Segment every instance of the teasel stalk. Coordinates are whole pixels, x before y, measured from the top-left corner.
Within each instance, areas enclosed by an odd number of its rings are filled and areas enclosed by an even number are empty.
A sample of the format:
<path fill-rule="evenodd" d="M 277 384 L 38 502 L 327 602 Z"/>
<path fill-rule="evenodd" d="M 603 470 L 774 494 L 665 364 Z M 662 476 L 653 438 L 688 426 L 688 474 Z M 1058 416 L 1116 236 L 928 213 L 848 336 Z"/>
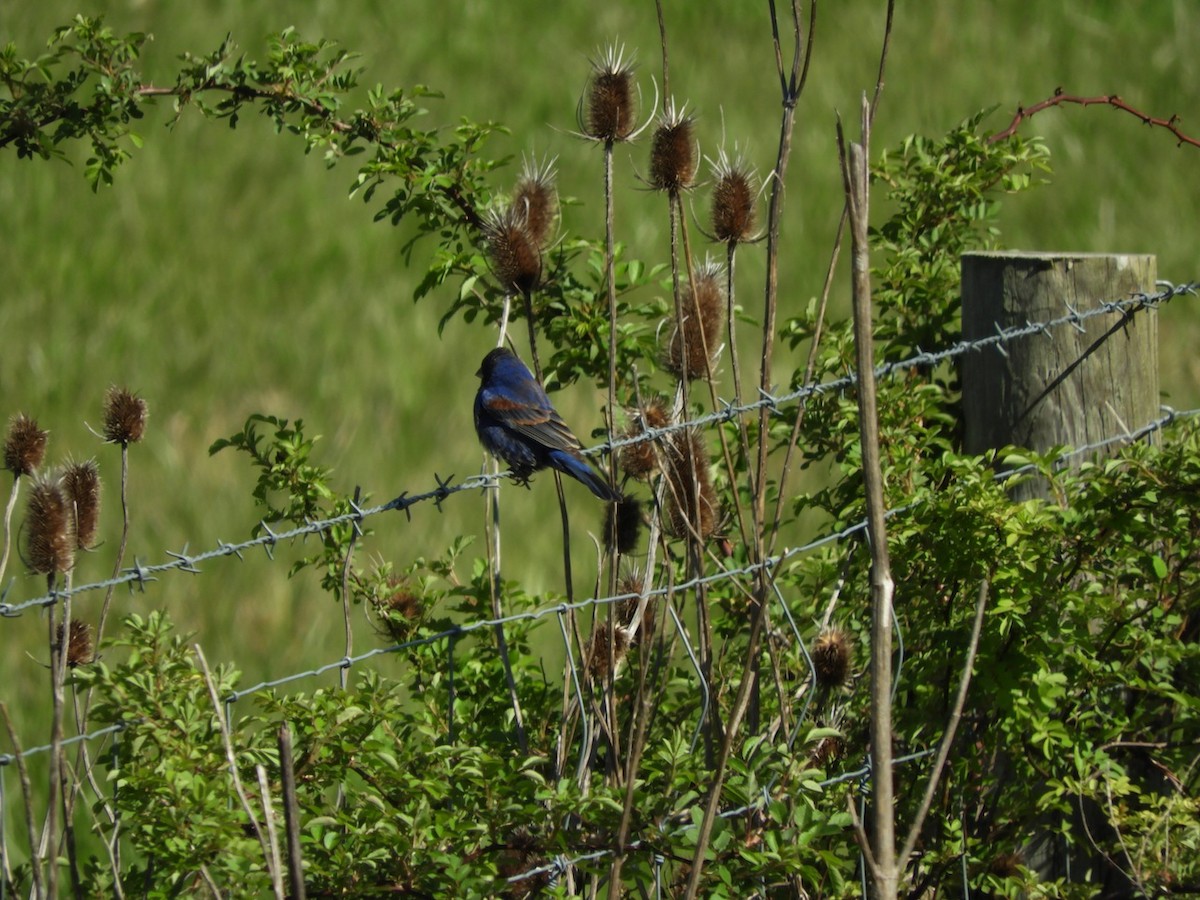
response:
<path fill-rule="evenodd" d="M 737 248 L 742 243 L 759 241 L 762 236 L 755 234 L 758 179 L 739 154 L 732 159 L 721 148 L 715 161 L 709 159 L 714 185 L 712 193 L 710 220 L 712 239 L 726 245 L 725 288 L 727 338 L 734 391 L 734 405 L 742 406 L 744 400 L 736 332 L 735 269 Z M 738 417 L 736 421 L 742 457 L 749 471 L 751 452 L 747 426 L 744 417 Z M 747 531 L 741 504 L 735 491 L 735 509 L 738 516 L 743 542 L 747 543 L 752 539 Z M 757 533 L 760 527 L 757 512 L 752 503 L 750 516 L 752 532 Z M 731 482 L 736 478 L 731 459 L 728 463 Z"/>
<path fill-rule="evenodd" d="M 112 574 L 114 579 L 120 574 L 127 547 L 130 527 L 130 519 L 128 501 L 128 452 L 130 445 L 141 441 L 144 436 L 149 413 L 146 401 L 131 390 L 113 385 L 107 391 L 104 403 L 104 425 L 103 436 L 108 443 L 117 444 L 121 449 L 121 472 L 120 495 L 122 515 L 122 530 Z M 111 585 L 106 591 L 96 629 L 96 643 L 100 644 L 111 604 L 114 589 Z"/>
<path fill-rule="evenodd" d="M 52 699 L 48 800 L 46 822 L 47 852 L 47 890 L 49 896 L 57 896 L 59 870 L 58 861 L 60 836 L 59 815 L 67 796 L 62 760 L 64 693 L 67 666 L 66 625 L 70 620 L 69 572 L 74 564 L 75 538 L 71 503 L 58 476 L 41 476 L 34 482 L 29 494 L 26 523 L 26 559 L 32 571 L 46 576 L 51 601 L 47 615 Z M 63 588 L 60 605 L 59 587 Z"/>
<path fill-rule="evenodd" d="M 603 187 L 605 207 L 605 281 L 609 313 L 609 363 L 606 420 L 607 439 L 611 443 L 615 433 L 617 366 L 617 306 L 615 282 L 615 239 L 613 173 L 613 152 L 616 144 L 634 141 L 647 126 L 637 126 L 639 93 L 634 79 L 635 61 L 632 55 L 626 60 L 624 47 L 610 44 L 591 63 L 591 71 L 577 107 L 577 122 L 580 136 L 600 144 L 603 149 Z M 619 477 L 617 454 L 609 454 L 609 474 L 611 486 L 617 487 Z M 609 589 L 615 588 L 616 573 L 615 558 L 609 558 Z M 608 538 L 615 545 L 615 533 Z"/>
<path fill-rule="evenodd" d="M 767 601 L 771 575 L 763 564 L 767 543 L 764 518 L 767 487 L 767 458 L 770 442 L 766 439 L 771 409 L 764 403 L 758 418 L 758 459 L 751 462 L 751 509 L 754 531 L 746 545 L 751 562 L 759 565 L 754 591 L 755 599 L 748 630 L 745 669 L 729 710 L 727 725 L 698 827 L 694 852 L 683 895 L 686 900 L 694 899 L 698 893 L 736 737 L 744 720 L 751 734 L 758 730 L 758 686 L 761 682 L 761 638 L 769 630 Z M 759 388 L 764 394 L 770 390 L 778 295 L 779 236 L 786 175 L 791 152 L 797 104 L 807 79 L 811 58 L 817 3 L 810 3 L 807 29 L 802 21 L 799 2 L 791 5 L 793 45 L 790 66 L 786 66 L 775 5 L 771 5 L 772 32 L 783 111 L 780 123 L 776 162 L 772 172 L 767 231 L 767 256 Z M 888 34 L 893 4 L 889 1 Z"/>
<path fill-rule="evenodd" d="M 127 388 L 111 385 L 106 393 L 103 406 L 103 427 L 101 435 L 106 443 L 119 445 L 121 452 L 120 498 L 122 517 L 122 530 L 112 571 L 113 582 L 121 574 L 131 526 L 128 494 L 130 445 L 143 441 L 149 415 L 147 402 L 140 396 Z M 115 587 L 115 583 L 107 588 L 95 629 L 93 646 L 100 647 L 111 606 Z M 95 781 L 87 742 L 80 742 L 76 770 L 85 773 L 98 797 L 103 797 L 103 793 Z M 119 818 L 114 807 L 105 800 L 103 808 L 114 829 L 109 849 L 112 856 L 114 869 L 119 868 L 120 843 L 117 839 Z M 80 734 L 86 732 L 91 705 L 92 694 L 90 688 L 82 701 L 76 696 L 74 700 L 76 724 Z M 72 819 L 77 791 L 71 790 L 65 796 L 66 817 L 68 822 Z M 64 621 L 69 621 L 69 594 L 67 598 L 68 607 Z M 85 532 L 84 537 L 92 542 Z"/>

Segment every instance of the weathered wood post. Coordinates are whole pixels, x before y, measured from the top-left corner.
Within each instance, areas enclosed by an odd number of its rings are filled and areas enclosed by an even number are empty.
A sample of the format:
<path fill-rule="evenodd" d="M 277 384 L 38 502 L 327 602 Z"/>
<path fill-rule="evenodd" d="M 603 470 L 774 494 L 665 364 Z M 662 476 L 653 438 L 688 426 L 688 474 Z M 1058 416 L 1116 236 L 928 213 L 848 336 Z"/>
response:
<path fill-rule="evenodd" d="M 1042 452 L 1056 445 L 1081 446 L 1138 428 L 1158 417 L 1157 316 L 1152 309 L 1129 317 L 1115 312 L 1008 342 L 1001 350 L 990 348 L 964 356 L 962 370 L 966 451 L 976 453 L 1011 444 Z M 1094 309 L 1103 302 L 1155 291 L 1156 257 L 1140 254 L 1045 253 L 1013 251 L 966 253 L 962 258 L 963 338 L 970 341 L 995 334 L 997 329 L 1041 322 Z M 1043 486 L 1029 481 L 1013 490 L 1018 500 L 1039 495 Z"/>
<path fill-rule="evenodd" d="M 1147 309 L 1130 316 L 1114 311 L 1005 343 L 1003 352 L 991 347 L 963 357 L 962 378 L 966 451 L 977 453 L 1011 444 L 1042 452 L 1056 445 L 1082 446 L 1140 428 L 1159 417 L 1156 311 Z M 966 341 L 984 338 L 1000 330 L 1096 310 L 1101 303 L 1155 292 L 1156 259 L 1153 255 L 1080 253 L 976 252 L 962 257 L 963 336 Z M 1089 809 L 1067 818 L 1067 827 L 1077 835 L 1079 846 L 1070 851 L 1060 837 L 1063 823 L 1057 814 L 1046 814 L 1041 821 L 1029 823 L 1030 833 L 1024 852 L 1025 864 L 1044 878 L 1090 879 L 1107 872 L 1100 881 L 1128 886 L 1099 851 L 1087 852 L 1087 837 L 1108 827 L 1103 815 Z M 1029 480 L 1013 488 L 1012 495 L 1017 501 L 1044 495 L 1046 485 Z"/>

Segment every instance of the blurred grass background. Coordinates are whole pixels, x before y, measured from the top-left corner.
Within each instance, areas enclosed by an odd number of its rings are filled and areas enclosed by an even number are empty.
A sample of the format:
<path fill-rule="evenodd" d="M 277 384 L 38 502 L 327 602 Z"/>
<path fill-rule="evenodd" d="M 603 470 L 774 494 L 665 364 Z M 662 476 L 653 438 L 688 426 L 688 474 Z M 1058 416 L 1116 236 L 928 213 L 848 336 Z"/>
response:
<path fill-rule="evenodd" d="M 168 550 L 201 550 L 246 537 L 258 517 L 249 494 L 255 477 L 245 459 L 227 452 L 210 459 L 206 449 L 255 411 L 303 419 L 343 491 L 359 485 L 377 502 L 434 486 L 434 475 L 466 477 L 482 464 L 470 414 L 478 363 L 494 334 L 453 322 L 439 338 L 437 324 L 450 294 L 411 302 L 427 245 L 409 271 L 398 254 L 406 232 L 371 221 L 375 208 L 347 198 L 353 166 L 329 170 L 296 139 L 247 114 L 234 132 L 191 111 L 169 130 L 170 104 L 159 104 L 138 127 L 146 142 L 109 188 L 93 195 L 81 172 L 87 148 L 68 149 L 74 165 L 0 157 L 0 416 L 26 412 L 52 432 L 48 463 L 97 455 L 106 484 L 101 547 L 78 563 L 76 583 L 107 577 L 119 537 L 119 453 L 95 439 L 105 387 L 117 383 L 142 393 L 152 409 L 145 442 L 131 449 L 132 561 L 162 562 Z M 567 211 L 568 228 L 601 236 L 600 152 L 569 135 L 591 55 L 611 40 L 637 51 L 646 105 L 662 72 L 653 3 L 325 2 L 288 5 L 257 0 L 200 4 L 0 2 L 0 38 L 32 57 L 74 13 L 103 13 L 115 30 L 151 32 L 142 63 L 149 81 L 171 83 L 180 52 L 209 53 L 229 33 L 251 59 L 265 56 L 265 36 L 294 24 L 306 38 L 328 37 L 361 54 L 363 87 L 428 85 L 444 92 L 431 117 L 443 125 L 493 118 L 513 130 L 490 145 L 493 156 L 558 155 L 561 191 L 582 201 Z M 957 3 L 900 4 L 874 142 L 875 156 L 910 133 L 938 134 L 980 109 L 999 106 L 987 125 L 999 131 L 1014 111 L 1063 89 L 1084 95 L 1114 93 L 1156 117 L 1180 114 L 1185 130 L 1200 135 L 1200 7 L 1191 2 Z M 1045 137 L 1055 166 L 1052 183 L 1004 204 L 999 223 L 1005 246 L 1028 249 L 1156 253 L 1160 277 L 1180 282 L 1200 277 L 1195 244 L 1195 182 L 1200 152 L 1109 108 L 1047 110 L 1023 127 Z M 212 662 L 234 662 L 252 683 L 338 659 L 343 653 L 340 606 L 319 591 L 316 572 L 288 579 L 287 564 L 256 555 L 210 563 L 202 576 L 169 575 L 140 594 L 118 593 L 117 613 L 165 607 L 183 631 L 194 632 Z M 809 85 L 801 103 L 788 184 L 780 320 L 801 310 L 820 290 L 841 206 L 833 114 L 854 121 L 860 92 L 873 88 L 885 3 L 851 0 L 822 6 Z M 762 173 L 774 162 L 780 103 L 765 4 L 667 3 L 672 93 L 696 112 L 703 153 L 738 144 Z M 49 701 L 44 618 L 36 613 L 1 622 L 0 690 L 27 745 L 43 742 Z M 505 528 L 525 538 L 507 544 L 505 574 L 534 588 L 561 587 L 558 517 L 548 477 L 531 492 L 505 491 Z M 455 534 L 482 534 L 484 499 L 463 493 L 435 509 L 375 519 L 359 553 L 406 564 L 419 554 L 437 554 Z M 617 229 L 634 256 L 653 262 L 667 259 L 665 208 L 633 176 L 646 168 L 645 145 L 618 149 Z M 1199 319 L 1186 298 L 1162 312 L 1162 383 L 1169 403 L 1183 409 L 1200 403 Z M 568 488 L 574 515 L 577 592 L 591 593 L 593 550 L 583 530 L 598 528 L 600 511 L 584 490 Z M 557 400 L 581 437 L 601 423 L 602 393 L 576 384 Z M 740 297 L 752 317 L 760 308 L 762 251 L 753 247 L 739 257 Z M 14 561 L 7 575 L 10 602 L 42 593 L 45 584 Z M 95 592 L 76 599 L 75 615 L 94 620 L 102 596 Z M 776 381 L 786 382 L 794 358 L 781 354 Z M 837 309 L 845 309 L 845 276 L 835 286 Z M 371 646 L 365 625 L 354 649 Z"/>

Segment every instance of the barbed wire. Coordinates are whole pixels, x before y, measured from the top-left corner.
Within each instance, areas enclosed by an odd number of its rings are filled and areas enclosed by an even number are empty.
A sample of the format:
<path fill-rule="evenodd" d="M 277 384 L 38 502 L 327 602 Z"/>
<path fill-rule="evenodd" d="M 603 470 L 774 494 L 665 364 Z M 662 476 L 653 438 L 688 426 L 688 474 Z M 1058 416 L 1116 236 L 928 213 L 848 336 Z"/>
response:
<path fill-rule="evenodd" d="M 63 598 L 122 585 L 143 587 L 161 574 L 174 571 L 200 574 L 199 565 L 212 559 L 231 556 L 241 557 L 244 553 L 261 547 L 270 557 L 277 543 L 325 532 L 351 522 L 357 527 L 367 518 L 393 510 L 409 513 L 412 507 L 432 500 L 440 511 L 442 502 L 455 493 L 496 485 L 502 476 L 477 475 L 456 483 L 436 477 L 437 487 L 415 495 L 404 493 L 386 503 L 361 509 L 351 501 L 352 511 L 335 517 L 311 521 L 283 532 L 273 532 L 265 521 L 259 524 L 262 534 L 237 544 L 218 541 L 217 547 L 189 556 L 186 543 L 181 552 L 166 551 L 170 560 L 147 566 L 138 561 L 112 578 L 65 588 L 14 604 L 0 600 L 0 618 L 17 617 L 27 609 L 49 607 Z M 921 351 L 903 360 L 882 363 L 874 369 L 877 379 L 923 366 L 935 366 L 970 352 L 1001 346 L 1013 340 L 1067 326 L 1082 330 L 1082 323 L 1098 316 L 1118 313 L 1127 316 L 1142 310 L 1157 308 L 1175 297 L 1200 291 L 1200 282 L 1193 281 L 1178 285 L 1159 281 L 1165 288 L 1156 294 L 1137 293 L 1126 299 L 1102 302 L 1082 312 L 1067 304 L 1068 313 L 1053 319 L 997 330 L 996 334 L 970 341 L 963 340 L 941 351 Z M 857 384 L 857 372 L 853 372 L 829 382 L 812 382 L 780 396 L 767 394 L 754 401 L 739 405 L 725 403 L 721 409 L 683 422 L 666 424 L 584 449 L 586 455 L 601 454 L 644 442 L 657 440 L 674 432 L 728 421 L 767 406 L 773 409 L 817 395 L 845 390 Z"/>

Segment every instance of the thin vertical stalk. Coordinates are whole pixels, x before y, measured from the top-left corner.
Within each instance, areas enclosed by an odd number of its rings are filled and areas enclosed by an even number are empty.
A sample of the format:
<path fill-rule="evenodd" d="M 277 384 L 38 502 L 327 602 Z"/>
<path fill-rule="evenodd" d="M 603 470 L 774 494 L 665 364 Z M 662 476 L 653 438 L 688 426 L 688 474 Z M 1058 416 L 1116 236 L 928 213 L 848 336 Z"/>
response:
<path fill-rule="evenodd" d="M 869 211 L 869 106 L 864 93 L 861 114 L 861 142 L 846 146 L 839 124 L 838 143 L 848 204 L 852 254 L 852 283 L 856 363 L 858 374 L 858 407 L 871 563 L 871 716 L 870 725 L 871 747 L 872 831 L 869 863 L 875 895 L 880 900 L 893 900 L 897 896 L 898 874 L 895 835 L 895 813 L 892 735 L 892 606 L 894 589 L 887 540 L 880 441 L 874 365 L 868 231 Z"/>
<path fill-rule="evenodd" d="M 287 862 L 290 895 L 293 900 L 305 900 L 306 894 L 302 863 L 302 851 L 300 837 L 300 817 L 295 782 L 291 733 L 288 725 L 285 721 L 280 727 L 278 733 L 278 747 L 280 762 L 280 774 L 288 857 Z"/>
<path fill-rule="evenodd" d="M 0 716 L 3 720 L 12 746 L 20 783 L 27 829 L 27 837 L 29 844 L 31 877 L 34 897 L 39 899 L 45 896 L 43 883 L 42 860 L 40 853 L 34 816 L 31 781 L 19 738 L 8 711 L 6 704 L 0 701 Z"/>
<path fill-rule="evenodd" d="M 65 814 L 62 765 L 63 748 L 64 686 L 66 676 L 70 610 L 69 577 L 64 575 L 64 587 L 66 591 L 61 606 L 57 602 L 52 605 L 48 617 L 51 674 L 52 684 L 52 714 L 49 771 L 49 795 L 46 824 L 47 848 L 47 892 L 49 897 L 56 898 L 58 889 L 59 809 L 61 803 Z M 48 577 L 48 587 L 51 594 L 56 592 L 56 576 L 52 572 Z"/>

